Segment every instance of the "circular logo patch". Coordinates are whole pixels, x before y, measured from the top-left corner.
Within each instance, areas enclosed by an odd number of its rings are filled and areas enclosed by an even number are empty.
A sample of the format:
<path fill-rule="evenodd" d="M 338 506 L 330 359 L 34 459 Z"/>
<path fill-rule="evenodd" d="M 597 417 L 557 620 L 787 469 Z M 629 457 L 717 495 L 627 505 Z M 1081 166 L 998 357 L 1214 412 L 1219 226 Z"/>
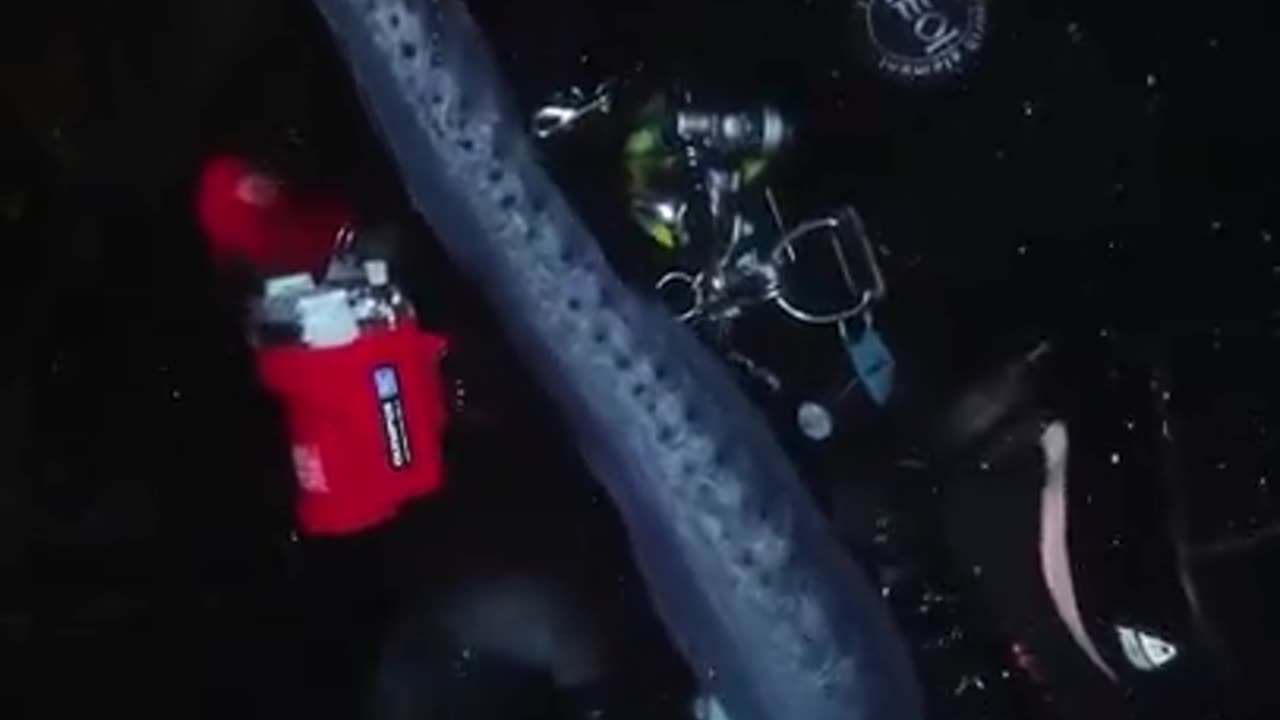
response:
<path fill-rule="evenodd" d="M 987 0 L 862 0 L 866 30 L 877 67 L 887 73 L 909 79 L 954 75 L 965 70 L 984 43 L 987 23 Z"/>

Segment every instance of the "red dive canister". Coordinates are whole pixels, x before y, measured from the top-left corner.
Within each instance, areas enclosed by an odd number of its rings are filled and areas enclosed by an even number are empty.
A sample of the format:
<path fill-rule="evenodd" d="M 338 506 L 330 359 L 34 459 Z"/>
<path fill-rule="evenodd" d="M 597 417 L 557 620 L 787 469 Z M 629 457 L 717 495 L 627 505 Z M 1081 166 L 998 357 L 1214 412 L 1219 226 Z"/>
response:
<path fill-rule="evenodd" d="M 265 294 L 255 308 L 254 327 L 260 378 L 281 404 L 289 435 L 297 484 L 296 508 L 299 530 L 308 535 L 344 535 L 368 529 L 390 519 L 405 502 L 435 493 L 443 484 L 441 437 L 446 417 L 440 363 L 447 341 L 418 327 L 410 307 L 386 276 L 385 265 L 366 262 L 367 274 L 353 274 L 340 281 L 317 285 L 304 275 L 269 280 Z"/>

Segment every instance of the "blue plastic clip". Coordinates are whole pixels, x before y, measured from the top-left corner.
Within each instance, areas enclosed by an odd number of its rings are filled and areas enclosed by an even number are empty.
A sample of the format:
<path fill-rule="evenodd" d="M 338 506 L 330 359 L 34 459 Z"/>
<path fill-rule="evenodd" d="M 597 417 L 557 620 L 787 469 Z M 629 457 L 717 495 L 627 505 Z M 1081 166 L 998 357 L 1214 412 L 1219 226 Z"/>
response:
<path fill-rule="evenodd" d="M 882 407 L 888 404 L 893 391 L 896 365 L 892 352 L 874 326 L 869 313 L 864 318 L 864 328 L 855 336 L 849 332 L 846 323 L 840 323 L 840 333 L 853 364 L 856 375 L 874 402 Z"/>

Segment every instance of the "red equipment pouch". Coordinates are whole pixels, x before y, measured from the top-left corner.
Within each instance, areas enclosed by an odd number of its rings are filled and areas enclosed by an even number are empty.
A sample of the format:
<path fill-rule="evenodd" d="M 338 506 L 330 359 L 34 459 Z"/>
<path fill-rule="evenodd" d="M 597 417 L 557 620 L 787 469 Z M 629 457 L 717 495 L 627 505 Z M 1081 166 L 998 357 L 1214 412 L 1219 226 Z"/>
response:
<path fill-rule="evenodd" d="M 408 325 L 395 329 L 370 332 L 343 347 L 319 349 L 293 345 L 258 350 L 258 365 L 261 378 L 282 403 L 291 441 L 298 488 L 295 504 L 300 530 L 308 535 L 336 535 L 360 532 L 391 518 L 403 502 L 434 493 L 444 483 L 441 438 L 446 416 L 439 361 L 447 345 L 445 339 Z"/>

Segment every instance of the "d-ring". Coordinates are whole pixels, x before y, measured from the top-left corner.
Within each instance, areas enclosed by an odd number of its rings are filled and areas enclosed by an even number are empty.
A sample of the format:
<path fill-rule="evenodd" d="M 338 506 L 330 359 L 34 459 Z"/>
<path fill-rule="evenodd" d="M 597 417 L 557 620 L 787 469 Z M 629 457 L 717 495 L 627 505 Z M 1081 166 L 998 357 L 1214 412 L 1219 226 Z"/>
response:
<path fill-rule="evenodd" d="M 782 254 L 803 238 L 822 229 L 838 230 L 842 219 L 852 226 L 854 235 L 858 238 L 862 259 L 871 273 L 872 286 L 858 293 L 858 302 L 852 306 L 825 313 L 810 312 L 794 304 L 780 291 L 774 299 L 780 309 L 795 320 L 811 324 L 823 325 L 841 323 L 864 313 L 876 302 L 883 300 L 887 293 L 884 279 L 862 219 L 851 206 L 846 206 L 835 216 L 826 217 L 804 223 L 786 233 L 773 249 L 772 257 L 775 262 L 781 261 Z M 849 290 L 855 293 L 858 289 L 850 273 L 849 261 L 840 241 L 835 239 L 832 246 L 836 254 L 838 266 Z"/>

